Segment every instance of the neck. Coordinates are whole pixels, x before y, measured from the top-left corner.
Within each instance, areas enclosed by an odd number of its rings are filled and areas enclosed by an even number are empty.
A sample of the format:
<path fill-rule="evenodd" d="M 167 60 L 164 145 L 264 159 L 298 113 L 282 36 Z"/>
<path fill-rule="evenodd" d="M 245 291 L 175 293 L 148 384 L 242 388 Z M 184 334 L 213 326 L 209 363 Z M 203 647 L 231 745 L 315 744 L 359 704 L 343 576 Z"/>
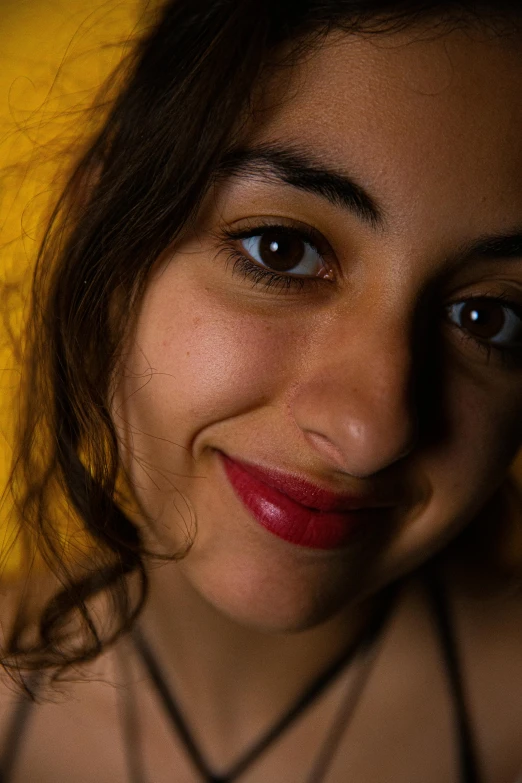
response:
<path fill-rule="evenodd" d="M 356 607 L 343 610 L 320 625 L 304 631 L 286 634 L 265 632 L 239 624 L 213 607 L 186 581 L 178 564 L 170 563 L 150 571 L 150 596 L 140 624 L 188 720 L 200 736 L 214 738 L 214 745 L 223 744 L 230 748 L 230 737 L 236 737 L 238 746 L 245 745 L 279 717 L 301 693 L 311 681 L 360 636 L 374 610 L 374 601 L 367 600 Z"/>

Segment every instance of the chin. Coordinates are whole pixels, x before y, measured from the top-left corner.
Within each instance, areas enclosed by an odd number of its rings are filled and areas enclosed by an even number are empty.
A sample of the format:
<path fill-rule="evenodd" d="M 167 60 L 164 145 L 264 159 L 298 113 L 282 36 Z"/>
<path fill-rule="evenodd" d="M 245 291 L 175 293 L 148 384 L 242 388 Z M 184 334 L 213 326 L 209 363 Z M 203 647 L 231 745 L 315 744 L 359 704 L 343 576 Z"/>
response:
<path fill-rule="evenodd" d="M 237 624 L 263 634 L 295 634 L 309 630 L 326 622 L 340 610 L 343 606 L 329 606 L 316 602 L 304 603 L 299 606 L 290 606 L 286 602 L 284 606 L 266 605 L 238 605 L 238 603 L 229 602 L 218 605 L 214 602 L 215 608 Z"/>
<path fill-rule="evenodd" d="M 215 610 L 235 623 L 259 632 L 274 634 L 296 633 L 308 630 L 325 622 L 347 606 L 356 603 L 360 594 L 344 572 L 337 575 L 333 573 L 315 573 L 292 575 L 278 573 L 278 569 L 247 570 L 238 568 L 228 570 L 228 578 L 224 580 L 222 574 L 210 575 L 191 583 L 199 595 Z"/>

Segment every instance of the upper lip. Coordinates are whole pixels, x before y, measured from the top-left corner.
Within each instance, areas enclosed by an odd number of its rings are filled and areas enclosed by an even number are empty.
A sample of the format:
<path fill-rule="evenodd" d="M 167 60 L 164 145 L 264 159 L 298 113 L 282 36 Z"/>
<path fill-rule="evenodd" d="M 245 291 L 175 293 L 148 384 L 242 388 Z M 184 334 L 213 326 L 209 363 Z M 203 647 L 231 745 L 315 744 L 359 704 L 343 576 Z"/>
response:
<path fill-rule="evenodd" d="M 225 458 L 231 459 L 238 464 L 247 472 L 264 483 L 274 488 L 302 505 L 312 509 L 325 512 L 342 511 L 351 511 L 369 508 L 391 506 L 391 502 L 383 502 L 373 496 L 333 492 L 310 482 L 302 476 L 294 473 L 286 473 L 277 468 L 262 466 L 241 460 L 224 454 Z"/>

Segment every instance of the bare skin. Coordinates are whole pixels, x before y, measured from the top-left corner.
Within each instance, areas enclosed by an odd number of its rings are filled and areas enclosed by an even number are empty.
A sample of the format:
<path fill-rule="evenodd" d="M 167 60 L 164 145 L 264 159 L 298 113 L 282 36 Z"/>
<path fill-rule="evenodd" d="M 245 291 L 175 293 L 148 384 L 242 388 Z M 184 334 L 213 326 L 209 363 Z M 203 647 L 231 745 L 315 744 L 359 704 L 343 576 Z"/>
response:
<path fill-rule="evenodd" d="M 225 771 L 304 687 L 359 631 L 374 609 L 380 587 L 417 569 L 475 517 L 503 480 L 522 440 L 522 362 L 520 358 L 522 290 L 521 255 L 478 252 L 478 241 L 521 233 L 522 195 L 522 57 L 514 42 L 463 30 L 429 41 L 412 33 L 367 39 L 337 35 L 291 73 L 282 71 L 261 95 L 244 145 L 281 145 L 357 181 L 380 207 L 382 221 L 377 225 L 321 196 L 265 176 L 235 176 L 215 185 L 192 232 L 156 265 L 126 349 L 125 371 L 117 382 L 114 410 L 125 462 L 149 523 L 136 516 L 151 544 L 168 552 L 181 547 L 196 518 L 194 545 L 182 561 L 151 569 L 151 596 L 141 620 L 213 768 Z M 327 781 L 458 782 L 452 703 L 420 576 L 407 584 L 384 636 L 357 714 L 335 757 Z M 125 640 L 89 668 L 88 682 L 67 687 L 75 698 L 40 707 L 33 719 L 15 781 L 59 781 L 128 781 L 117 704 L 124 689 L 94 681 L 94 673 L 111 684 L 133 679 L 146 781 L 198 781 Z M 522 765 L 518 728 L 522 723 L 522 602 L 516 594 L 498 593 L 489 574 L 464 576 L 454 562 L 447 572 L 485 781 L 512 783 Z M 319 553 L 283 541 L 257 524 L 233 493 L 218 460 L 217 452 L 302 475 L 331 491 L 359 493 L 387 504 L 378 530 L 342 549 Z M 298 273 L 320 283 L 286 291 L 253 286 L 225 262 L 233 249 L 251 256 L 255 243 L 223 238 L 223 231 L 257 229 L 272 224 L 313 229 L 318 239 Z M 241 780 L 247 783 L 304 781 L 327 727 L 356 669 L 355 665 Z M 488 311 L 502 325 L 486 337 L 462 319 L 458 305 L 474 297 L 489 298 Z M 469 598 L 467 589 L 481 579 L 479 598 Z"/>

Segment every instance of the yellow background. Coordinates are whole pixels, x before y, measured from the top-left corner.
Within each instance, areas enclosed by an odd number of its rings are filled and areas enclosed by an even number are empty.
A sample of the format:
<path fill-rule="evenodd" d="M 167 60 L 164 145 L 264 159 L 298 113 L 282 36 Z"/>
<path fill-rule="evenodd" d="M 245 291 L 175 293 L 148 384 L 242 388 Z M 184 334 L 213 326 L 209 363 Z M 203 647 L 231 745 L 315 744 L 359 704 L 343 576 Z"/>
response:
<path fill-rule="evenodd" d="M 31 270 L 50 208 L 63 183 L 63 173 L 69 160 L 71 143 L 87 131 L 90 115 L 86 113 L 106 78 L 120 61 L 143 27 L 149 4 L 136 0 L 1 0 L 0 7 L 0 304 L 2 318 L 0 322 L 0 498 L 5 486 L 12 453 L 13 428 L 17 415 L 17 387 L 19 368 L 14 341 L 23 319 Z M 14 544 L 15 527 L 10 499 L 7 495 L 0 503 L 0 572 L 4 577 L 17 573 L 21 549 Z"/>

